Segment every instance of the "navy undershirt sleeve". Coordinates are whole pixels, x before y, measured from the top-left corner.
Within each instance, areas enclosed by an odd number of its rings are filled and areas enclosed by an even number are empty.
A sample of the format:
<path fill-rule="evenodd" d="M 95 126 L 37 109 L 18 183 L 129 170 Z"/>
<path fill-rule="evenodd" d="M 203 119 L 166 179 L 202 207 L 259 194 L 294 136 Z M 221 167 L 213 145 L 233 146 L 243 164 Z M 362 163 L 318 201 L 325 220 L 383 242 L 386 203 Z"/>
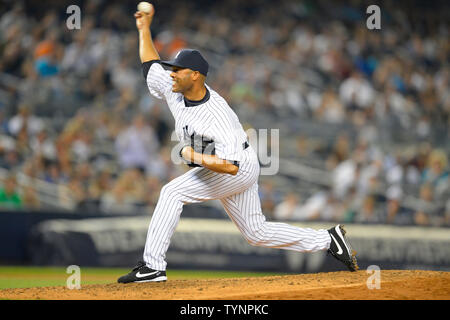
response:
<path fill-rule="evenodd" d="M 153 63 L 158 63 L 161 61 L 159 60 L 150 60 L 152 61 L 147 61 L 143 63 L 142 64 L 142 68 L 144 79 L 147 80 L 147 77 L 149 70 L 151 67 Z"/>

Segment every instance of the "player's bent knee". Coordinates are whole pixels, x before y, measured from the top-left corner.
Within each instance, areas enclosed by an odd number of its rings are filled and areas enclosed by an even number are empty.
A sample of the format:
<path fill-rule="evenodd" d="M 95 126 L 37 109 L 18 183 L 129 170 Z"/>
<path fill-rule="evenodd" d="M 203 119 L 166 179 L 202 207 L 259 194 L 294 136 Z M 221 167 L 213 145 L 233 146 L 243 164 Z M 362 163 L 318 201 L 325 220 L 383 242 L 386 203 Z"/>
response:
<path fill-rule="evenodd" d="M 243 234 L 244 237 L 249 244 L 255 246 L 260 246 L 266 242 L 265 235 L 265 229 L 263 225 L 258 225 L 260 226 L 248 226 L 248 228 Z"/>
<path fill-rule="evenodd" d="M 261 239 L 253 234 L 245 233 L 244 236 L 245 239 L 250 245 L 255 246 L 259 246 L 261 243 Z"/>

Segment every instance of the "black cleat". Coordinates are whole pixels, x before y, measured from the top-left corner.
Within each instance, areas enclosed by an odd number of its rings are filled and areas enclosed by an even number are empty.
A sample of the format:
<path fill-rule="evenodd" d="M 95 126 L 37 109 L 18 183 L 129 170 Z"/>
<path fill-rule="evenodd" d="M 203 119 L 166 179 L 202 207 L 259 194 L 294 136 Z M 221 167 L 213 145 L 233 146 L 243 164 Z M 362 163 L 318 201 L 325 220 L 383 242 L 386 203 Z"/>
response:
<path fill-rule="evenodd" d="M 346 240 L 345 236 L 346 232 L 341 224 L 336 226 L 328 230 L 328 231 L 332 240 L 328 252 L 332 255 L 337 259 L 345 264 L 350 271 L 357 271 L 359 268 L 357 264 L 356 256 L 356 252 L 351 248 L 350 243 Z"/>
<path fill-rule="evenodd" d="M 137 265 L 133 268 L 131 272 L 123 276 L 118 279 L 118 283 L 130 283 L 135 282 L 139 283 L 146 282 L 159 282 L 167 280 L 166 273 L 165 271 L 160 271 L 154 270 L 146 266 L 145 262 L 139 261 Z"/>

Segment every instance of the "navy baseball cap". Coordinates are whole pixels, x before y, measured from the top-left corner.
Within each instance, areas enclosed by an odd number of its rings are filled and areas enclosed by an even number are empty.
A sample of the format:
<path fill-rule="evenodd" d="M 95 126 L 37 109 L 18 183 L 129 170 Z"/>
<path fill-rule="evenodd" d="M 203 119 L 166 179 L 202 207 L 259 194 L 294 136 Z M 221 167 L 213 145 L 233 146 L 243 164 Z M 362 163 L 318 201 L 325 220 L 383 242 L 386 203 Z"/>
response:
<path fill-rule="evenodd" d="M 209 65 L 207 61 L 203 57 L 199 51 L 194 49 L 184 49 L 179 51 L 173 60 L 167 61 L 161 61 L 161 64 L 168 66 L 173 66 L 181 68 L 186 68 L 190 69 L 194 71 L 198 71 L 205 76 L 207 76 Z"/>

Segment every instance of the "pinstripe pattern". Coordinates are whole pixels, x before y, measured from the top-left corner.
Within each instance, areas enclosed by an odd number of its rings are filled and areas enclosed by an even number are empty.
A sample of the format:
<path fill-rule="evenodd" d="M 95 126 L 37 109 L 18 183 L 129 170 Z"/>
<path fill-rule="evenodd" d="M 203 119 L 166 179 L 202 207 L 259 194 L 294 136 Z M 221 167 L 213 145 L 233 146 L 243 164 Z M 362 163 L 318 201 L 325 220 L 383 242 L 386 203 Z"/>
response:
<path fill-rule="evenodd" d="M 171 92 L 172 82 L 169 73 L 156 62 L 150 68 L 147 78 L 147 83 L 150 93 L 158 98 L 166 100 L 175 119 L 175 130 L 180 141 L 184 136 L 183 127 L 188 126 L 187 133 L 189 135 L 195 132 L 215 141 L 216 145 L 216 153 L 220 158 L 240 161 L 239 171 L 235 176 L 217 173 L 201 167 L 192 169 L 168 183 L 162 189 L 149 226 L 143 257 L 149 267 L 156 270 L 166 270 L 165 256 L 170 244 L 170 240 L 178 224 L 184 204 L 197 203 L 219 198 L 226 212 L 248 242 L 253 245 L 307 252 L 311 252 L 328 249 L 331 241 L 328 231 L 294 227 L 285 223 L 267 222 L 261 210 L 258 188 L 258 180 L 260 168 L 256 153 L 251 146 L 243 151 L 242 144 L 246 139 L 246 135 L 237 117 L 223 98 L 207 86 L 210 91 L 210 99 L 203 104 L 193 107 L 185 107 L 183 95 Z"/>
<path fill-rule="evenodd" d="M 243 192 L 226 198 L 220 199 L 228 215 L 240 230 L 244 237 L 251 245 L 293 250 L 301 252 L 312 252 L 329 249 L 330 237 L 327 230 L 316 230 L 308 228 L 299 228 L 283 223 L 271 222 L 267 222 L 265 216 L 262 214 L 258 192 L 258 185 L 255 183 L 254 185 Z"/>

